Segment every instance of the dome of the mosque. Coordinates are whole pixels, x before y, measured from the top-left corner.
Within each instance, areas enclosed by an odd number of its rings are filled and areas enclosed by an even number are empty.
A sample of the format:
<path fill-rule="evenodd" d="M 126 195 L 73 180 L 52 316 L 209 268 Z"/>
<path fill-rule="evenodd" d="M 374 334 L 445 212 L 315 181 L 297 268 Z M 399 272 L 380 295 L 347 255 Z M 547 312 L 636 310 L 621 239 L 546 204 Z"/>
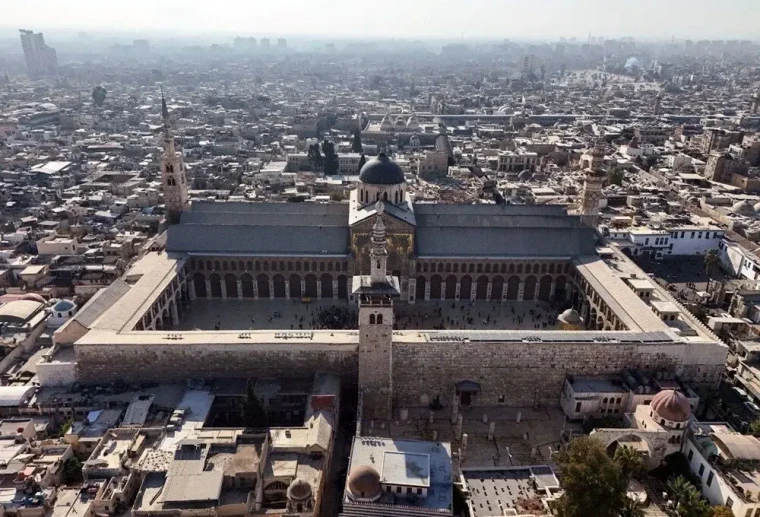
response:
<path fill-rule="evenodd" d="M 650 404 L 651 409 L 661 418 L 673 422 L 680 423 L 688 421 L 691 415 L 691 408 L 688 400 L 681 392 L 673 390 L 663 390 L 655 395 Z"/>
<path fill-rule="evenodd" d="M 40 303 L 45 304 L 46 302 L 45 298 L 40 295 L 41 294 L 33 293 L 26 293 L 18 299 L 22 300 L 35 301 Z"/>
<path fill-rule="evenodd" d="M 405 182 L 404 174 L 400 167 L 384 153 L 381 152 L 378 156 L 366 162 L 359 172 L 359 180 L 364 184 L 389 185 L 399 184 Z"/>
<path fill-rule="evenodd" d="M 296 478 L 289 486 L 287 490 L 287 496 L 289 500 L 298 501 L 302 501 L 310 499 L 312 494 L 312 487 L 308 482 L 302 479 Z"/>
<path fill-rule="evenodd" d="M 54 305 L 52 310 L 58 312 L 66 312 L 74 308 L 74 303 L 69 300 L 61 299 Z"/>
<path fill-rule="evenodd" d="M 735 213 L 740 215 L 749 216 L 755 215 L 755 210 L 751 203 L 746 200 L 742 200 L 732 205 L 731 210 Z"/>
<path fill-rule="evenodd" d="M 357 468 L 349 475 L 348 486 L 350 493 L 355 497 L 366 499 L 372 499 L 378 497 L 382 492 L 382 486 L 380 482 L 380 477 L 377 471 L 370 466 L 365 465 Z"/>
<path fill-rule="evenodd" d="M 569 308 L 560 314 L 559 318 L 562 322 L 573 325 L 578 324 L 583 322 L 578 312 L 574 308 Z"/>

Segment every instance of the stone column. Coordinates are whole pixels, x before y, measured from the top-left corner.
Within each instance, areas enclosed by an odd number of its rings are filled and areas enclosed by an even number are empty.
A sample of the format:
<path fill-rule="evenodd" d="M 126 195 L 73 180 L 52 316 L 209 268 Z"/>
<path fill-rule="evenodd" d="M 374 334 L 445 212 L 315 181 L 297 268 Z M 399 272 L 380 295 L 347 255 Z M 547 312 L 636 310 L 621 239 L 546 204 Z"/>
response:
<path fill-rule="evenodd" d="M 253 291 L 254 299 L 258 300 L 259 296 L 258 289 L 258 280 L 254 278 L 253 281 Z"/>
<path fill-rule="evenodd" d="M 322 287 L 321 279 L 318 279 L 316 286 L 317 290 L 317 298 L 320 299 L 322 298 Z"/>
<path fill-rule="evenodd" d="M 456 424 L 455 434 L 457 438 L 461 439 L 462 435 L 463 427 L 463 416 L 462 414 L 458 414 Z"/>
<path fill-rule="evenodd" d="M 290 281 L 291 280 L 287 279 L 285 281 L 285 299 L 290 299 Z"/>
<path fill-rule="evenodd" d="M 517 301 L 523 301 L 524 299 L 524 295 L 525 285 L 524 281 L 521 280 L 519 284 L 518 291 Z"/>
<path fill-rule="evenodd" d="M 425 299 L 426 301 L 430 299 L 430 282 L 428 281 L 426 281 L 425 288 Z"/>
<path fill-rule="evenodd" d="M 445 286 L 445 282 L 442 282 L 441 286 L 440 299 L 441 301 L 445 301 L 446 298 L 445 297 L 446 291 Z"/>
<path fill-rule="evenodd" d="M 470 295 L 469 297 L 470 301 L 472 301 L 476 299 L 477 287 L 477 282 L 475 281 L 472 282 Z"/>
<path fill-rule="evenodd" d="M 239 279 L 237 279 L 236 284 L 237 284 L 237 288 L 238 298 L 242 300 L 243 298 L 242 281 Z"/>
<path fill-rule="evenodd" d="M 223 299 L 227 299 L 226 284 L 226 282 L 223 277 L 220 282 L 221 294 L 221 298 Z"/>
<path fill-rule="evenodd" d="M 459 415 L 459 399 L 455 389 L 454 394 L 452 400 L 452 410 L 451 423 L 453 424 L 457 422 L 457 419 Z"/>
<path fill-rule="evenodd" d="M 332 281 L 333 289 L 333 299 L 338 299 L 338 281 L 337 279 Z"/>
<path fill-rule="evenodd" d="M 415 303 L 415 300 L 412 299 L 413 293 L 416 293 L 416 279 L 411 278 L 409 279 L 408 294 L 408 298 L 409 303 Z"/>
<path fill-rule="evenodd" d="M 210 298 L 212 297 L 211 287 L 211 283 L 210 280 L 205 280 L 207 297 Z"/>
<path fill-rule="evenodd" d="M 455 295 L 455 299 L 460 301 L 461 285 L 459 281 L 458 280 L 456 283 Z"/>
<path fill-rule="evenodd" d="M 501 299 L 503 302 L 507 300 L 508 284 L 505 282 L 502 289 L 502 294 Z"/>
<path fill-rule="evenodd" d="M 302 279 L 301 282 L 301 296 L 304 297 L 305 297 L 306 289 L 305 279 Z"/>
<path fill-rule="evenodd" d="M 269 280 L 269 287 L 270 299 L 274 299 L 274 287 L 273 280 L 271 277 Z"/>
<path fill-rule="evenodd" d="M 487 285 L 486 300 L 491 300 L 492 288 L 492 283 L 489 279 L 489 281 Z"/>
<path fill-rule="evenodd" d="M 170 316 L 172 324 L 173 325 L 178 325 L 179 323 L 179 316 L 178 314 L 176 302 L 172 304 L 170 304 Z"/>
<path fill-rule="evenodd" d="M 492 440 L 494 439 L 495 427 L 495 422 L 491 422 L 489 425 L 488 432 L 488 440 Z"/>
<path fill-rule="evenodd" d="M 188 292 L 189 298 L 191 301 L 196 299 L 196 296 L 194 282 L 190 282 L 188 285 Z"/>

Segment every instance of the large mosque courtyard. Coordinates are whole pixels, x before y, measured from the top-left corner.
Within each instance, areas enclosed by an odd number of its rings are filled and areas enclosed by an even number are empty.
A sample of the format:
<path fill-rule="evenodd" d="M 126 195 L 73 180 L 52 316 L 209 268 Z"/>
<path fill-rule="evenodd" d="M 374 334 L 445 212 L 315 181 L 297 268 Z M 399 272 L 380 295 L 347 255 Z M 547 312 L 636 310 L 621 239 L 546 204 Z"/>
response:
<path fill-rule="evenodd" d="M 556 328 L 556 318 L 567 306 L 538 301 L 506 301 L 502 302 L 445 300 L 420 302 L 413 304 L 397 303 L 395 307 L 395 327 L 400 330 L 409 329 L 505 330 L 551 330 Z M 198 298 L 190 303 L 183 312 L 178 325 L 169 328 L 180 330 L 306 330 L 319 328 L 319 311 L 336 306 L 355 313 L 357 309 L 355 305 L 343 300 L 313 300 L 309 302 L 298 300 L 254 300 Z"/>

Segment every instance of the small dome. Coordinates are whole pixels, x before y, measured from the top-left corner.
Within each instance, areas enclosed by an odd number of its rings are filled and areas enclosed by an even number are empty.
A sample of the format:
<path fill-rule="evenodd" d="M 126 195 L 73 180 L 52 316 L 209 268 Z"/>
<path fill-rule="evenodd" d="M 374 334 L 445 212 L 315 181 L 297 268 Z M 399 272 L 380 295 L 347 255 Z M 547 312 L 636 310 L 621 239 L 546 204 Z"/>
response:
<path fill-rule="evenodd" d="M 304 501 L 310 499 L 312 494 L 312 486 L 306 481 L 297 477 L 289 486 L 287 490 L 287 499 L 295 501 Z"/>
<path fill-rule="evenodd" d="M 395 120 L 394 125 L 398 130 L 398 128 L 405 129 L 406 127 L 406 122 L 402 116 L 398 116 Z"/>
<path fill-rule="evenodd" d="M 60 299 L 53 307 L 53 311 L 63 312 L 68 311 L 74 308 L 74 303 L 68 300 Z"/>
<path fill-rule="evenodd" d="M 47 303 L 46 299 L 40 295 L 36 293 L 27 293 L 20 297 L 20 301 L 21 300 L 35 301 L 43 304 Z"/>
<path fill-rule="evenodd" d="M 381 131 L 388 131 L 392 130 L 393 126 L 389 113 L 385 115 L 380 124 L 380 127 Z"/>
<path fill-rule="evenodd" d="M 735 213 L 741 215 L 748 216 L 752 216 L 756 214 L 755 210 L 749 201 L 743 200 L 732 205 L 731 210 Z"/>
<path fill-rule="evenodd" d="M 583 322 L 578 312 L 574 308 L 569 308 L 560 314 L 558 319 L 565 323 L 575 325 Z"/>
<path fill-rule="evenodd" d="M 372 467 L 364 465 L 358 467 L 351 472 L 348 479 L 348 489 L 353 496 L 365 499 L 372 499 L 378 497 L 382 492 L 382 486 L 380 482 L 380 477 L 377 471 Z"/>
<path fill-rule="evenodd" d="M 412 114 L 408 119 L 406 123 L 406 126 L 408 130 L 415 131 L 419 130 L 420 126 L 416 114 Z"/>
<path fill-rule="evenodd" d="M 663 390 L 654 396 L 650 404 L 651 409 L 661 418 L 673 422 L 680 423 L 688 421 L 691 415 L 691 408 L 688 400 L 681 392 L 673 390 Z"/>
<path fill-rule="evenodd" d="M 404 174 L 400 167 L 384 153 L 381 152 L 377 157 L 366 162 L 360 170 L 359 179 L 362 183 L 380 185 L 391 185 L 400 184 L 405 182 Z"/>

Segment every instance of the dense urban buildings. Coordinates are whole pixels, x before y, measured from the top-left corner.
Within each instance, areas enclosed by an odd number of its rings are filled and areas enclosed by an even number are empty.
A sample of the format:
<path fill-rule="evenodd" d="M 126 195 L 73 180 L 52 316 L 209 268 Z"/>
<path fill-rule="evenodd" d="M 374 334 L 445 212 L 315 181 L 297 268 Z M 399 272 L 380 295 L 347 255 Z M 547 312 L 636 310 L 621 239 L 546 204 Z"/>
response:
<path fill-rule="evenodd" d="M 760 46 L 754 42 L 697 40 L 646 42 L 630 38 L 476 43 L 306 41 L 251 32 L 209 44 L 143 36 L 106 40 L 84 33 L 57 40 L 45 29 L 58 54 L 36 33 L 24 29 L 12 44 L 0 40 L 0 374 L 0 440 L 5 450 L 0 507 L 18 517 L 67 516 L 456 516 L 553 515 L 573 497 L 573 449 L 587 443 L 622 472 L 625 503 L 650 515 L 684 515 L 673 480 L 682 473 L 696 503 L 724 506 L 737 517 L 760 515 L 760 256 Z"/>

